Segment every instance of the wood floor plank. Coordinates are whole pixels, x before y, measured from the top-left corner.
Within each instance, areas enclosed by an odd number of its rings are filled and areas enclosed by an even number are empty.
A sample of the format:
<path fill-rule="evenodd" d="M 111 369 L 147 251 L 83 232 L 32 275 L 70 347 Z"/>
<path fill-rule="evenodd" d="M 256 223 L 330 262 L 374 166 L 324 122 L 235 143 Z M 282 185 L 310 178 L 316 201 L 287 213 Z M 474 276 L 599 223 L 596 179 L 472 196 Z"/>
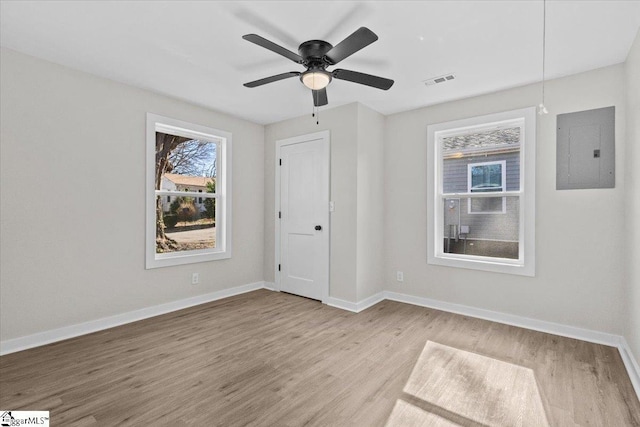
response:
<path fill-rule="evenodd" d="M 617 349 L 440 311 L 385 300 L 357 315 L 287 294 L 260 290 L 53 344 L 0 357 L 0 408 L 15 410 L 50 410 L 52 425 L 79 426 L 197 425 L 218 426 L 338 426 L 342 425 L 385 426 L 394 408 L 402 409 L 401 416 L 423 425 L 465 425 L 465 420 L 455 402 L 449 402 L 444 411 L 403 392 L 427 341 L 532 370 L 546 416 L 551 426 L 640 426 L 640 406 Z"/>

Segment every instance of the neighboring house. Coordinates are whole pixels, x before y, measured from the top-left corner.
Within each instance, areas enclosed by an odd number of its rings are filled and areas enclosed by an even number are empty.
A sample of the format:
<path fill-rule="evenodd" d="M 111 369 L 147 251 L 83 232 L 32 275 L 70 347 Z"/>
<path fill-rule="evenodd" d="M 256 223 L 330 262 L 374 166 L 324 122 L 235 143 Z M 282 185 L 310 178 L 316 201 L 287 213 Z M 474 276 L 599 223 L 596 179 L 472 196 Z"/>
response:
<path fill-rule="evenodd" d="M 184 191 L 207 193 L 207 184 L 214 181 L 216 179 L 209 177 L 201 177 L 176 174 L 166 173 L 162 177 L 161 190 Z M 163 211 L 169 211 L 171 203 L 174 201 L 176 196 L 163 196 Z M 204 199 L 200 197 L 195 199 L 195 205 L 201 213 L 205 211 Z"/>
<path fill-rule="evenodd" d="M 443 193 L 464 193 L 517 191 L 520 187 L 520 127 L 510 128 L 443 138 Z M 454 237 L 454 229 L 450 225 L 457 225 L 457 232 L 468 231 L 462 236 L 469 239 L 504 242 L 517 242 L 519 237 L 519 212 L 518 199 L 514 196 L 476 199 L 454 198 L 445 200 L 443 228 L 444 236 Z"/>

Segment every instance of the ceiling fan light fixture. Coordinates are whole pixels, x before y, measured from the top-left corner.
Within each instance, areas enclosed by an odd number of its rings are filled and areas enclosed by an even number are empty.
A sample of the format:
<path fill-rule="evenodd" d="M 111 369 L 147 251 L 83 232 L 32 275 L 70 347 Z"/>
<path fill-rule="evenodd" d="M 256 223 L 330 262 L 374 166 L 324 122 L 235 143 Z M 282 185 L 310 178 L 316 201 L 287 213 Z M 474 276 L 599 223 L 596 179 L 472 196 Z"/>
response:
<path fill-rule="evenodd" d="M 302 74 L 301 79 L 302 83 L 307 87 L 312 90 L 319 90 L 323 89 L 330 83 L 331 79 L 331 75 L 324 71 L 317 71 L 319 70 L 312 71 L 310 70 Z"/>

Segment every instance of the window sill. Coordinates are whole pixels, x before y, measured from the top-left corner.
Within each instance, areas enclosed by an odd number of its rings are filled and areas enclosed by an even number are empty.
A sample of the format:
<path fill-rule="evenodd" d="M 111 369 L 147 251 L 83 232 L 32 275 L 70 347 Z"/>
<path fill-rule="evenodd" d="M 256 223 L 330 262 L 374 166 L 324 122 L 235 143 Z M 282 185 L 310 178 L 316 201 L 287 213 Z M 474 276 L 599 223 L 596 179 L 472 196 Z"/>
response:
<path fill-rule="evenodd" d="M 176 253 L 154 254 L 146 260 L 146 269 L 158 268 L 163 267 L 189 264 L 203 262 L 227 259 L 231 259 L 231 251 L 227 250 L 227 251 L 214 252 L 208 251 L 192 251 L 181 253 Z"/>
<path fill-rule="evenodd" d="M 468 255 L 463 255 L 443 254 L 441 255 L 428 256 L 428 264 L 450 267 L 477 270 L 500 273 L 518 275 L 531 277 L 535 277 L 535 269 L 531 262 L 529 265 L 521 263 L 521 261 L 504 258 L 492 258 L 490 262 L 482 258 L 485 258 Z"/>

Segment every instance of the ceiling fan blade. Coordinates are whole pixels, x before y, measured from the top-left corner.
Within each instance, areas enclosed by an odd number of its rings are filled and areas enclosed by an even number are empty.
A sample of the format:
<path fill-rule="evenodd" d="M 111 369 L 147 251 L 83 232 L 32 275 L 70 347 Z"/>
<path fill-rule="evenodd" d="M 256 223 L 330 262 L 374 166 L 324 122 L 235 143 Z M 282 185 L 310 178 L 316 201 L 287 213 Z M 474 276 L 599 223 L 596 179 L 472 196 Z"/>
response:
<path fill-rule="evenodd" d="M 300 75 L 300 72 L 288 72 L 268 77 L 250 82 L 244 84 L 245 87 L 253 88 L 259 86 L 277 81 Z"/>
<path fill-rule="evenodd" d="M 325 58 L 332 64 L 336 64 L 358 51 L 379 39 L 378 36 L 366 27 L 361 27 L 335 46 L 325 54 Z"/>
<path fill-rule="evenodd" d="M 312 90 L 312 93 L 314 102 L 314 106 L 319 107 L 319 106 L 323 106 L 328 104 L 328 100 L 326 88 L 322 88 L 324 89 L 316 90 Z"/>
<path fill-rule="evenodd" d="M 303 63 L 303 58 L 297 54 L 260 36 L 255 34 L 248 34 L 241 37 L 244 39 L 265 48 L 283 56 L 297 63 Z"/>
<path fill-rule="evenodd" d="M 348 81 L 365 85 L 384 90 L 388 90 L 394 83 L 394 81 L 389 79 L 363 73 L 342 69 L 337 69 L 332 71 L 332 75 L 334 78 Z"/>

